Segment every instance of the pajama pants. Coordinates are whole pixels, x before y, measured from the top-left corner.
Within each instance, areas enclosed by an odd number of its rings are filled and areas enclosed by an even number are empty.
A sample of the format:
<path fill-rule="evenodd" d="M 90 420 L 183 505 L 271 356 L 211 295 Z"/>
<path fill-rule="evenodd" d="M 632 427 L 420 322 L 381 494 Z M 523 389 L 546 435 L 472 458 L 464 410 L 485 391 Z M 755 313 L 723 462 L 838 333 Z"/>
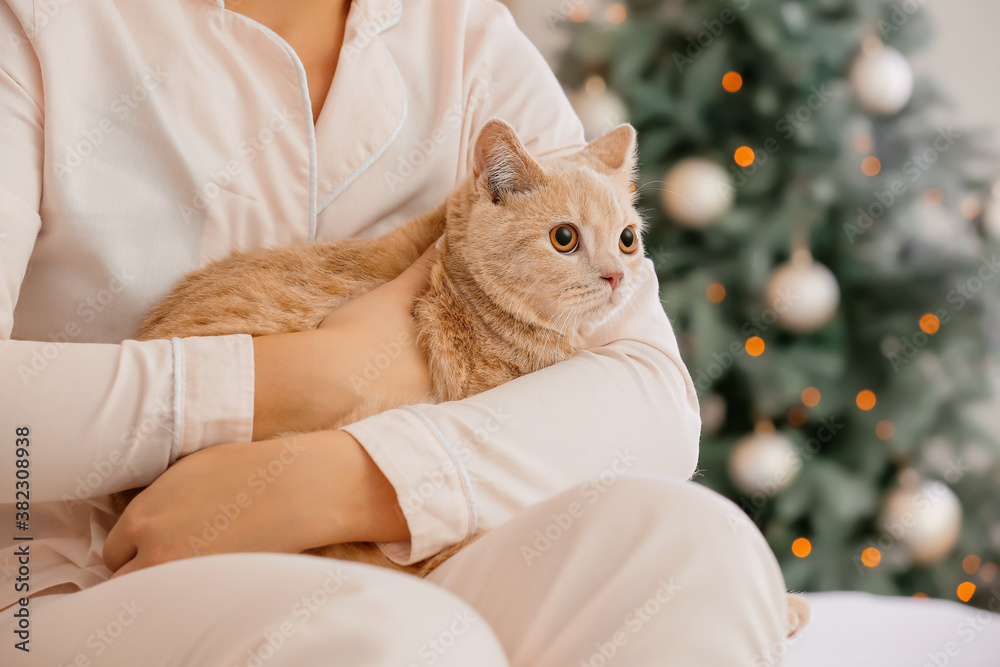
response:
<path fill-rule="evenodd" d="M 763 537 L 735 505 L 695 483 L 631 475 L 606 486 L 574 487 L 526 510 L 459 553 L 424 580 L 375 567 L 302 555 L 226 554 L 177 561 L 149 568 L 70 594 L 40 596 L 32 600 L 31 653 L 15 652 L 10 609 L 2 613 L 0 663 L 13 666 L 192 667 L 430 666 L 641 667 L 656 665 L 777 665 L 784 654 L 788 610 L 782 574 Z"/>

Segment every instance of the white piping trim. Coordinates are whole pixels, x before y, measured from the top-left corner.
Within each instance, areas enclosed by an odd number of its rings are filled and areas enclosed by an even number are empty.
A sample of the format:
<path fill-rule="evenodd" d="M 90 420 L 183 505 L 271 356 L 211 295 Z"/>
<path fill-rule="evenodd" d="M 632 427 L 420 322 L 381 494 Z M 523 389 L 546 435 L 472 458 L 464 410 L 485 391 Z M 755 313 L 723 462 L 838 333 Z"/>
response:
<path fill-rule="evenodd" d="M 413 406 L 403 406 L 404 409 L 414 414 L 421 419 L 451 457 L 457 470 L 468 501 L 469 511 L 469 536 L 474 535 L 478 528 L 478 513 L 474 495 L 473 496 L 471 481 L 465 468 L 462 464 L 456 453 L 437 426 L 420 410 Z"/>
<path fill-rule="evenodd" d="M 230 11 L 230 13 L 258 27 L 285 49 L 297 71 L 303 101 L 306 123 L 305 122 L 310 156 L 310 171 L 308 224 L 307 239 L 311 244 L 315 239 L 318 212 L 317 207 L 318 185 L 318 162 L 315 132 L 315 124 L 312 117 L 312 108 L 305 68 L 294 49 L 279 35 L 265 25 L 240 13 Z M 218 0 L 220 7 L 225 10 L 225 0 Z"/>
<path fill-rule="evenodd" d="M 173 438 L 169 460 L 172 464 L 179 457 L 183 436 L 185 397 L 184 387 L 185 383 L 184 362 L 184 352 L 181 338 L 175 337 L 171 339 L 173 352 L 174 390 L 173 406 L 174 410 L 173 421 Z"/>
<path fill-rule="evenodd" d="M 399 121 L 390 136 L 353 172 L 342 181 L 318 206 L 317 216 L 321 212 L 379 158 L 397 138 L 408 115 L 408 98 L 404 80 L 392 53 L 385 44 L 381 37 L 382 32 L 398 24 L 402 16 L 402 5 L 394 21 L 379 27 L 374 33 L 387 55 L 396 75 L 402 94 L 403 108 Z"/>

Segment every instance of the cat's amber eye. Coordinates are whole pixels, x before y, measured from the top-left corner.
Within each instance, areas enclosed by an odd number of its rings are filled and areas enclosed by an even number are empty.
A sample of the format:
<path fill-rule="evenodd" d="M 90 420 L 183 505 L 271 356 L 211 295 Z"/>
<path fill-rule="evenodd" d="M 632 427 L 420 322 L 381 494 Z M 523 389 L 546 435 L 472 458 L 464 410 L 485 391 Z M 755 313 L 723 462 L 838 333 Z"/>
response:
<path fill-rule="evenodd" d="M 554 248 L 561 253 L 572 253 L 576 248 L 579 241 L 579 236 L 576 228 L 571 225 L 566 224 L 562 224 L 553 228 L 550 232 L 550 240 Z"/>
<path fill-rule="evenodd" d="M 630 254 L 636 251 L 638 247 L 638 236 L 635 230 L 634 226 L 630 225 L 623 230 L 619 239 L 619 246 L 622 251 L 627 254 Z"/>

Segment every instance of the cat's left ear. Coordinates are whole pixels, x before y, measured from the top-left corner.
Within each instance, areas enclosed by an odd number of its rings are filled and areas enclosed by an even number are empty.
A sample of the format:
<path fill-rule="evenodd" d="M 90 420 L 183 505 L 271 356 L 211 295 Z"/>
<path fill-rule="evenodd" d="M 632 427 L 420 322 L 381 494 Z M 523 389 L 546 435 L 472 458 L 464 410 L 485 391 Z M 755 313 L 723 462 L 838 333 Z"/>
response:
<path fill-rule="evenodd" d="M 506 194 L 529 191 L 535 187 L 543 178 L 542 168 L 527 152 L 512 126 L 502 120 L 495 118 L 488 121 L 480 131 L 474 146 L 474 156 L 473 175 L 477 187 L 486 190 L 494 204 L 498 204 Z"/>
<path fill-rule="evenodd" d="M 636 169 L 637 159 L 637 138 L 636 131 L 631 125 L 626 123 L 593 140 L 576 155 L 583 157 L 595 167 L 607 172 L 621 172 L 631 180 Z"/>

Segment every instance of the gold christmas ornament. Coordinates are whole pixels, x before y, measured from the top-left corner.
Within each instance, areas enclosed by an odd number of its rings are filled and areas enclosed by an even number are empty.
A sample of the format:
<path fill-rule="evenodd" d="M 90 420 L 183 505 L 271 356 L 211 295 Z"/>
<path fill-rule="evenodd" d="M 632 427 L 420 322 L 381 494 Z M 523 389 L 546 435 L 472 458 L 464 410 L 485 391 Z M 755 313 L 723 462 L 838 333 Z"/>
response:
<path fill-rule="evenodd" d="M 734 199 L 734 190 L 730 177 L 723 167 L 711 160 L 700 158 L 687 158 L 680 161 L 665 175 L 661 192 L 661 199 L 664 210 L 673 221 L 684 227 L 698 229 L 710 226 L 732 207 Z"/>
<path fill-rule="evenodd" d="M 802 461 L 790 439 L 782 433 L 773 430 L 773 426 L 768 421 L 757 426 L 754 433 L 743 438 L 736 443 L 730 453 L 728 464 L 729 475 L 736 487 L 746 494 L 762 494 L 769 497 L 776 495 L 793 482 L 802 466 Z"/>

